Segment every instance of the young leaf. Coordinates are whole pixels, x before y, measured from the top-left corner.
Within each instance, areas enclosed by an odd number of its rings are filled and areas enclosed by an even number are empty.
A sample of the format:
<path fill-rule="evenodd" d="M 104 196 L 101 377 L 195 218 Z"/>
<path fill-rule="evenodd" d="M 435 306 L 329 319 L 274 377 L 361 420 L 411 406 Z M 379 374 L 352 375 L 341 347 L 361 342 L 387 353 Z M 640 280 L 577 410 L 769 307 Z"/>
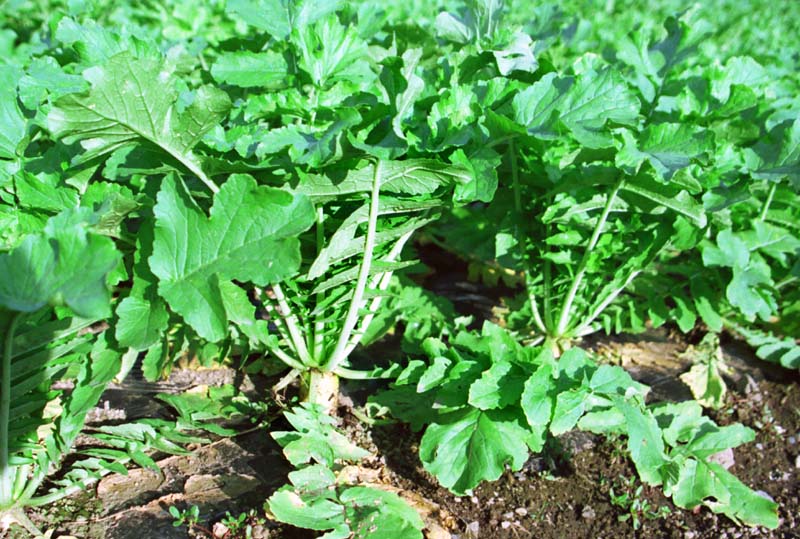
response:
<path fill-rule="evenodd" d="M 205 339 L 219 342 L 226 334 L 228 319 L 219 282 L 234 280 L 254 283 L 261 286 L 277 282 L 298 272 L 300 261 L 298 234 L 309 228 L 314 221 L 313 207 L 305 196 L 291 194 L 277 189 L 258 186 L 251 176 L 233 174 L 216 195 L 208 218 L 194 204 L 174 176 L 164 179 L 154 210 L 156 225 L 153 253 L 149 260 L 150 269 L 159 279 L 158 293 Z"/>
<path fill-rule="evenodd" d="M 525 442 L 529 432 L 521 425 L 519 414 L 505 410 L 482 411 L 468 407 L 439 417 L 436 422 L 428 427 L 421 441 L 419 452 L 425 469 L 436 476 L 441 485 L 460 495 L 474 488 L 483 481 L 492 481 L 500 477 L 506 464 L 518 471 L 528 458 L 528 448 Z"/>

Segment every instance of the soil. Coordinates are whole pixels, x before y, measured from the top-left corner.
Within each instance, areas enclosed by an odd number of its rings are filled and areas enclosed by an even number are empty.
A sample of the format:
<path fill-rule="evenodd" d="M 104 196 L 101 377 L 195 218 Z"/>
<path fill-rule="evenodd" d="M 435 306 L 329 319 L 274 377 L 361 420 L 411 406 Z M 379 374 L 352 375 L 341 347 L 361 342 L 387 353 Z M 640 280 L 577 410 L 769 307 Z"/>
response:
<path fill-rule="evenodd" d="M 800 538 L 800 375 L 757 360 L 745 344 L 728 339 L 722 343 L 729 374 L 726 406 L 710 414 L 720 425 L 738 421 L 757 431 L 756 441 L 733 450 L 731 471 L 744 482 L 779 504 L 780 527 L 776 530 L 741 527 L 707 509 L 688 511 L 677 508 L 656 489 L 639 484 L 632 464 L 624 455 L 624 443 L 574 431 L 549 441 L 543 453 L 531 457 L 520 472 L 507 471 L 498 481 L 480 486 L 472 496 L 457 497 L 442 488 L 422 468 L 416 455 L 419 436 L 402 423 L 368 427 L 352 414 L 362 399 L 363 388 L 345 394 L 340 411 L 342 427 L 363 447 L 375 454 L 363 464 L 367 472 L 425 506 L 441 529 L 435 539 L 505 539 L 650 538 L 679 539 Z M 29 515 L 42 529 L 55 531 L 53 538 L 71 536 L 86 539 L 183 539 L 191 537 L 216 537 L 222 539 L 307 539 L 317 534 L 280 526 L 264 518 L 263 501 L 285 482 L 289 468 L 268 432 L 261 430 L 215 441 L 186 456 L 164 456 L 159 461 L 160 473 L 132 468 L 127 476 L 109 475 L 91 489 Z M 624 366 L 635 378 L 652 386 L 653 400 L 684 400 L 692 396 L 678 377 L 691 361 L 683 353 L 693 339 L 662 329 L 637 336 L 598 338 L 582 343 L 608 362 Z M 154 385 L 136 381 L 110 388 L 91 418 L 98 424 L 169 414 L 152 397 L 155 392 L 184 390 L 196 386 L 235 382 L 253 395 L 273 380 L 240 378 L 228 369 L 213 370 L 176 370 L 168 384 Z M 455 305 L 480 318 L 489 318 L 498 298 L 483 294 L 484 301 L 471 301 L 482 292 L 464 284 L 447 293 L 453 297 L 466 290 L 472 298 L 456 298 Z M 184 508 L 195 505 L 201 509 L 197 527 L 174 526 L 169 506 Z M 237 515 L 248 510 L 252 534 L 226 533 L 220 522 L 227 514 Z M 434 288 L 466 281 L 466 268 L 449 267 L 453 278 L 432 284 Z M 20 531 L 11 529 L 8 539 L 25 537 Z"/>

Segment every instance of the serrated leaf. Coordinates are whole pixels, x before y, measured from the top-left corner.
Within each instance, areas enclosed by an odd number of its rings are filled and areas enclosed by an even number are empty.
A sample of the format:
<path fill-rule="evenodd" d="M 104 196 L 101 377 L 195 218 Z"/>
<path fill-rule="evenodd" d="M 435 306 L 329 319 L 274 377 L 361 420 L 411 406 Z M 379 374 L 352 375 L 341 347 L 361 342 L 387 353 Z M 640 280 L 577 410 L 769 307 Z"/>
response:
<path fill-rule="evenodd" d="M 338 9 L 341 2 L 337 0 L 229 0 L 226 4 L 226 11 L 239 17 L 248 24 L 269 33 L 277 39 L 286 38 L 294 28 L 302 28 Z"/>
<path fill-rule="evenodd" d="M 675 485 L 671 487 L 670 492 L 676 505 L 686 508 L 696 507 L 702 503 L 710 508 L 716 513 L 722 513 L 737 521 L 741 521 L 749 525 L 762 526 L 774 529 L 778 526 L 777 504 L 755 493 L 720 465 L 687 458 L 681 467 L 679 477 Z"/>
<path fill-rule="evenodd" d="M 631 457 L 642 480 L 651 485 L 661 485 L 663 480 L 661 470 L 668 462 L 664 449 L 664 444 L 661 430 L 654 415 L 643 407 L 621 398 L 613 399 L 615 408 L 621 411 L 625 418 L 628 447 Z"/>
<path fill-rule="evenodd" d="M 469 387 L 469 404 L 481 410 L 497 409 L 518 403 L 528 377 L 522 369 L 510 362 L 500 361 L 492 364 L 489 370 L 485 371 L 480 378 Z"/>
<path fill-rule="evenodd" d="M 293 465 L 298 466 L 314 461 L 329 467 L 333 466 L 335 461 L 344 460 L 358 461 L 370 454 L 351 442 L 335 428 L 333 419 L 324 412 L 320 406 L 306 403 L 284 413 L 285 417 L 296 430 L 292 431 L 277 431 L 270 434 L 284 449 L 284 454 Z"/>
<path fill-rule="evenodd" d="M 115 335 L 121 345 L 130 347 L 140 350 L 145 350 L 154 344 L 158 340 L 168 324 L 169 316 L 163 302 L 159 301 L 152 302 L 142 297 L 130 296 L 122 300 L 117 308 L 116 313 L 120 320 L 116 326 Z"/>
<path fill-rule="evenodd" d="M 590 72 L 582 74 L 569 89 L 558 106 L 560 113 L 560 119 L 571 131 L 574 137 L 582 144 L 590 148 L 606 147 L 611 145 L 611 136 L 603 131 L 609 122 L 625 125 L 635 125 L 638 119 L 640 102 L 615 71 L 607 69 L 598 73 Z"/>
<path fill-rule="evenodd" d="M 493 481 L 500 477 L 507 463 L 513 470 L 519 470 L 528 458 L 528 448 L 524 441 L 529 433 L 522 426 L 516 413 L 505 410 L 482 411 L 468 407 L 442 416 L 427 428 L 420 444 L 420 457 L 426 470 L 436 476 L 441 485 L 458 495 L 462 495 L 484 481 Z"/>
<path fill-rule="evenodd" d="M 180 162 L 199 177 L 204 177 L 199 159 L 191 151 L 204 134 L 220 121 L 230 107 L 230 100 L 223 91 L 209 87 L 202 87 L 196 92 L 193 102 L 182 113 L 178 109 L 174 78 L 161 62 L 152 58 L 135 58 L 129 51 L 112 56 L 103 66 L 94 66 L 84 71 L 83 76 L 92 86 L 86 94 L 69 94 L 57 100 L 47 117 L 47 124 L 54 137 L 62 139 L 68 144 L 80 142 L 85 151 L 79 158 L 82 162 L 135 143 L 148 142 L 154 144 Z"/>
<path fill-rule="evenodd" d="M 587 389 L 581 388 L 577 390 L 565 391 L 558 393 L 555 403 L 555 407 L 553 413 L 553 419 L 550 425 L 550 431 L 555 435 L 560 435 L 574 428 L 580 418 L 586 410 L 589 395 Z"/>
<path fill-rule="evenodd" d="M 786 123 L 782 124 L 773 129 L 768 136 L 758 142 L 752 149 L 752 153 L 748 155 L 748 165 L 753 171 L 753 177 L 775 181 L 788 177 L 796 184 L 800 178 L 800 117 L 790 124 Z"/>
<path fill-rule="evenodd" d="M 642 163 L 646 161 L 652 165 L 661 178 L 669 181 L 678 170 L 688 167 L 693 160 L 713 150 L 712 136 L 705 130 L 686 124 L 662 123 L 647 126 L 636 138 L 630 130 L 620 130 L 624 143 L 615 160 L 618 167 L 631 167 L 635 175 Z"/>
<path fill-rule="evenodd" d="M 702 252 L 703 264 L 706 266 L 719 266 L 735 268 L 747 268 L 750 258 L 750 251 L 745 242 L 741 239 L 730 229 L 724 229 L 718 233 L 716 240 L 716 245 L 708 245 L 703 248 Z"/>
<path fill-rule="evenodd" d="M 549 427 L 553 412 L 554 404 L 553 393 L 556 387 L 551 365 L 543 365 L 526 381 L 521 399 L 521 406 L 532 432 L 531 447 L 532 451 L 539 451 L 543 447 L 546 433 Z"/>
<path fill-rule="evenodd" d="M 526 128 L 531 135 L 549 138 L 554 135 L 553 131 L 554 117 L 566 93 L 575 81 L 571 78 L 557 79 L 555 73 L 548 73 L 538 81 L 516 95 L 513 101 L 513 107 L 515 115 L 515 121 Z"/>
<path fill-rule="evenodd" d="M 296 492 L 288 485 L 279 490 L 268 499 L 269 510 L 278 520 L 302 528 L 317 530 L 325 530 L 345 526 L 344 517 L 341 505 L 334 501 L 315 496 L 305 496 Z"/>
<path fill-rule="evenodd" d="M 472 179 L 470 173 L 461 167 L 429 159 L 410 159 L 403 161 L 382 161 L 379 180 L 380 190 L 387 193 L 416 195 L 431 194 L 440 187 L 461 183 L 469 183 Z M 370 164 L 359 169 L 349 171 L 346 177 L 340 180 L 320 175 L 304 175 L 295 190 L 299 193 L 307 195 L 315 199 L 340 196 L 371 191 L 375 173 L 375 164 Z"/>
<path fill-rule="evenodd" d="M 218 342 L 226 335 L 228 318 L 219 285 L 220 281 L 238 280 L 263 286 L 277 282 L 297 272 L 300 262 L 298 234 L 309 228 L 314 221 L 314 210 L 306 197 L 271 188 L 258 186 L 251 176 L 233 174 L 215 196 L 209 218 L 197 208 L 173 176 L 164 180 L 154 211 L 156 225 L 153 252 L 149 259 L 150 269 L 160 279 L 158 290 L 174 311 L 182 315 L 201 337 Z"/>
<path fill-rule="evenodd" d="M 651 180 L 640 175 L 633 179 L 623 182 L 621 190 L 643 197 L 656 204 L 667 208 L 691 220 L 695 226 L 702 228 L 707 225 L 707 218 L 702 206 L 686 190 L 677 190 L 673 187 Z"/>
<path fill-rule="evenodd" d="M 356 486 L 344 490 L 339 497 L 340 502 L 345 505 L 354 539 L 379 539 L 390 536 L 394 539 L 422 539 L 423 535 L 421 530 L 426 526 L 417 512 L 395 493 L 375 488 L 363 486 Z"/>

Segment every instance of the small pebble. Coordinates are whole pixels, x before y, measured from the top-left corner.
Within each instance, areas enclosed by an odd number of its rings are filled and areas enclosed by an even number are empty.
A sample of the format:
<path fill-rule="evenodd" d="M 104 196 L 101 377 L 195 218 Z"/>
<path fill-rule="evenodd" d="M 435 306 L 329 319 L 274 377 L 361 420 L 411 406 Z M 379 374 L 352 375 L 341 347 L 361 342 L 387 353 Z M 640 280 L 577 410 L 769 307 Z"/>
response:
<path fill-rule="evenodd" d="M 592 520 L 596 517 L 596 513 L 592 507 L 590 506 L 585 506 L 582 511 L 581 515 L 584 519 L 588 520 Z"/>
<path fill-rule="evenodd" d="M 212 531 L 215 538 L 220 538 L 224 537 L 230 533 L 230 529 L 221 522 L 218 522 L 213 525 Z"/>
<path fill-rule="evenodd" d="M 733 466 L 735 462 L 733 450 L 728 448 L 712 455 L 708 457 L 709 461 L 716 463 L 720 465 L 727 470 Z"/>
<path fill-rule="evenodd" d="M 795 460 L 795 467 L 798 469 L 800 469 L 800 455 L 799 453 Z"/>
<path fill-rule="evenodd" d="M 503 518 L 508 520 L 513 518 L 514 516 L 515 515 L 511 512 L 507 512 L 503 514 Z"/>
<path fill-rule="evenodd" d="M 694 539 L 694 538 L 696 535 L 697 534 L 693 531 L 686 531 L 684 534 L 684 539 Z"/>
<path fill-rule="evenodd" d="M 503 529 L 507 529 L 511 526 L 511 522 L 505 520 L 501 522 L 501 528 Z"/>
<path fill-rule="evenodd" d="M 755 446 L 757 450 L 762 451 L 763 451 L 764 448 L 762 443 L 757 443 Z"/>
<path fill-rule="evenodd" d="M 518 507 L 520 508 L 516 508 L 514 512 L 518 515 L 523 516 L 527 515 L 527 509 L 523 507 Z"/>
<path fill-rule="evenodd" d="M 795 445 L 797 442 L 797 440 L 795 436 L 790 436 L 787 441 L 789 445 Z"/>
<path fill-rule="evenodd" d="M 473 504 L 478 504 L 479 502 L 479 500 L 477 496 L 472 496 L 470 499 Z"/>

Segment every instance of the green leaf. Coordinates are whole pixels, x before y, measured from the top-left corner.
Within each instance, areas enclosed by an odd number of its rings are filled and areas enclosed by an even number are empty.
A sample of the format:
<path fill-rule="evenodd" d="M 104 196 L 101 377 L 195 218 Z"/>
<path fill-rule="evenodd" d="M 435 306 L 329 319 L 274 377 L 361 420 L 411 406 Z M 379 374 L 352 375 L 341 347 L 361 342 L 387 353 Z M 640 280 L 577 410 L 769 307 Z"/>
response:
<path fill-rule="evenodd" d="M 431 194 L 440 187 L 473 181 L 469 171 L 461 167 L 429 159 L 410 159 L 403 161 L 381 161 L 380 188 L 382 192 L 414 195 Z M 370 164 L 357 170 L 350 170 L 343 179 L 335 179 L 321 175 L 303 175 L 295 190 L 314 199 L 340 196 L 371 191 L 375 172 L 375 164 Z"/>
<path fill-rule="evenodd" d="M 357 486 L 345 489 L 339 497 L 339 501 L 345 505 L 354 539 L 378 539 L 389 537 L 396 539 L 423 539 L 422 529 L 426 526 L 419 514 L 402 499 L 397 494 L 372 487 Z"/>
<path fill-rule="evenodd" d="M 229 0 L 226 4 L 226 11 L 236 15 L 248 24 L 256 28 L 267 32 L 277 39 L 282 39 L 287 37 L 293 29 L 300 29 L 337 10 L 342 2 L 338 0 Z"/>
<path fill-rule="evenodd" d="M 671 185 L 666 185 L 643 176 L 640 175 L 623 183 L 621 189 L 628 192 L 644 198 L 656 204 L 667 208 L 691 220 L 696 227 L 703 228 L 707 223 L 707 218 L 702 206 L 686 190 L 679 190 Z"/>
<path fill-rule="evenodd" d="M 752 148 L 752 152 L 747 157 L 748 165 L 753 171 L 753 177 L 775 181 L 788 177 L 796 184 L 800 179 L 800 117 L 792 123 L 783 123 L 773 129 L 768 136 L 761 140 Z"/>
<path fill-rule="evenodd" d="M 467 407 L 460 410 L 440 416 L 436 422 L 427 428 L 420 444 L 420 457 L 426 470 L 436 476 L 441 485 L 461 496 L 484 481 L 496 480 L 503 472 L 507 463 L 514 470 L 519 470 L 528 458 L 528 447 L 524 444 L 529 432 L 521 425 L 518 413 L 505 410 L 483 411 Z"/>
<path fill-rule="evenodd" d="M 661 430 L 654 415 L 643 407 L 632 403 L 622 398 L 613 399 L 615 408 L 621 411 L 625 418 L 625 423 L 628 439 L 628 449 L 635 464 L 638 472 L 643 481 L 651 485 L 662 485 L 662 467 L 668 463 L 664 450 L 664 444 Z"/>
<path fill-rule="evenodd" d="M 561 113 L 560 119 L 571 131 L 574 137 L 582 144 L 590 148 L 599 148 L 611 146 L 611 137 L 604 130 L 609 122 L 634 126 L 638 120 L 640 103 L 636 97 L 629 89 L 617 72 L 607 69 L 598 73 L 590 72 L 584 73 L 576 79 L 575 83 L 564 96 L 558 107 Z"/>
<path fill-rule="evenodd" d="M 435 19 L 435 30 L 437 36 L 455 43 L 465 44 L 473 40 L 474 36 L 474 30 L 458 17 L 446 12 L 440 12 Z"/>
<path fill-rule="evenodd" d="M 158 301 L 152 302 L 142 297 L 129 296 L 122 301 L 117 308 L 116 313 L 120 320 L 116 327 L 116 337 L 120 344 L 140 350 L 145 350 L 156 343 L 167 326 L 169 317 L 163 302 Z"/>
<path fill-rule="evenodd" d="M 278 520 L 301 528 L 316 530 L 326 530 L 341 527 L 346 527 L 345 520 L 341 505 L 334 501 L 316 496 L 299 494 L 291 487 L 287 485 L 276 492 L 268 500 L 269 510 Z"/>
<path fill-rule="evenodd" d="M 767 292 L 763 291 L 760 285 L 770 285 L 771 279 L 759 268 L 749 267 L 745 269 L 734 267 L 732 278 L 726 289 L 726 296 L 733 306 L 738 307 L 743 314 L 749 318 L 757 315 L 766 321 L 774 311 L 773 302 Z"/>
<path fill-rule="evenodd" d="M 153 253 L 149 260 L 151 271 L 160 279 L 158 290 L 174 311 L 182 315 L 203 338 L 218 342 L 226 336 L 228 317 L 220 288 L 220 281 L 238 280 L 263 286 L 277 282 L 296 273 L 300 263 L 298 234 L 309 228 L 314 221 L 314 210 L 306 197 L 267 187 L 258 187 L 252 177 L 245 175 L 232 175 L 215 196 L 209 218 L 197 208 L 173 176 L 164 180 L 154 210 L 156 225 Z"/>
<path fill-rule="evenodd" d="M 559 435 L 573 429 L 585 411 L 588 403 L 589 393 L 586 388 L 580 388 L 576 390 L 564 391 L 557 394 L 553 415 L 553 419 L 550 425 L 550 431 L 555 435 Z"/>
<path fill-rule="evenodd" d="M 305 403 L 287 412 L 283 415 L 296 430 L 292 431 L 280 431 L 272 432 L 271 436 L 284 448 L 284 453 L 287 458 L 295 467 L 313 461 L 332 467 L 336 461 L 345 460 L 356 461 L 369 456 L 368 452 L 355 445 L 336 429 L 334 419 L 326 414 L 321 406 Z"/>
<path fill-rule="evenodd" d="M 712 245 L 706 245 L 702 251 L 703 264 L 706 266 L 719 266 L 735 268 L 747 268 L 750 258 L 750 251 L 746 243 L 741 239 L 730 229 L 724 229 L 718 233 L 716 240 L 716 246 Z"/>
<path fill-rule="evenodd" d="M 46 56 L 33 60 L 22 77 L 19 81 L 19 91 L 20 99 L 26 107 L 33 110 L 37 108 L 49 95 L 50 99 L 56 99 L 66 94 L 85 91 L 88 85 L 86 80 L 79 75 L 69 74 L 62 68 L 54 58 Z"/>
<path fill-rule="evenodd" d="M 37 177 L 25 171 L 21 171 L 16 178 L 15 187 L 20 206 L 50 212 L 58 212 L 76 207 L 78 203 L 78 192 L 63 184 L 58 177 Z"/>
<path fill-rule="evenodd" d="M 320 464 L 314 464 L 289 473 L 288 476 L 290 481 L 294 486 L 305 491 L 325 489 L 336 484 L 336 475 L 327 467 Z"/>
<path fill-rule="evenodd" d="M 19 69 L 9 65 L 0 65 L 0 159 L 16 159 L 20 145 L 26 136 L 27 128 L 25 119 L 17 103 L 17 84 L 22 74 Z"/>
<path fill-rule="evenodd" d="M 406 137 L 403 131 L 403 124 L 406 119 L 413 115 L 414 109 L 414 104 L 422 93 L 425 87 L 425 81 L 415 73 L 421 59 L 423 53 L 422 49 L 408 49 L 402 54 L 403 67 L 399 74 L 405 85 L 402 91 L 395 96 L 394 101 L 394 105 L 397 112 L 392 121 L 392 127 L 396 135 L 406 141 Z"/>
<path fill-rule="evenodd" d="M 531 441 L 531 451 L 540 451 L 544 444 L 546 434 L 553 416 L 554 401 L 553 394 L 556 388 L 551 366 L 543 365 L 526 381 L 523 393 L 521 397 L 521 406 L 533 434 Z"/>
<path fill-rule="evenodd" d="M 717 513 L 723 513 L 735 521 L 740 521 L 753 526 L 765 526 L 773 530 L 778 527 L 777 504 L 755 493 L 718 464 L 691 459 L 687 459 L 681 466 L 678 479 L 669 492 L 677 506 L 691 509 L 703 503 Z"/>
<path fill-rule="evenodd" d="M 321 19 L 313 25 L 292 25 L 292 41 L 296 44 L 299 51 L 297 66 L 308 74 L 316 87 L 327 88 L 339 82 L 355 85 L 373 80 L 377 78 L 366 58 L 368 51 L 367 43 L 360 38 L 355 28 L 350 25 L 342 25 L 334 14 L 318 18 L 315 13 L 315 19 Z M 315 3 L 329 6 L 333 3 L 328 0 L 316 0 L 305 4 Z"/>
<path fill-rule="evenodd" d="M 661 178 L 667 180 L 671 179 L 677 171 L 690 165 L 693 160 L 710 152 L 713 148 L 711 134 L 704 130 L 687 124 L 662 123 L 648 126 L 639 135 L 637 140 L 632 132 L 624 129 L 620 130 L 624 143 L 615 160 L 618 167 L 631 167 L 633 174 L 637 173 L 641 165 L 646 161 L 650 163 Z"/>
<path fill-rule="evenodd" d="M 453 200 L 461 205 L 477 201 L 491 202 L 498 187 L 497 171 L 502 161 L 501 155 L 489 148 L 481 148 L 467 157 L 462 150 L 457 150 L 450 158 L 453 163 L 461 166 L 469 172 L 470 181 L 456 184 Z"/>
<path fill-rule="evenodd" d="M 692 360 L 694 364 L 689 371 L 681 375 L 680 379 L 690 388 L 694 397 L 702 406 L 718 410 L 724 403 L 727 387 L 721 373 L 726 370 L 717 334 L 708 333 L 698 346 L 691 346 L 681 355 Z"/>
<path fill-rule="evenodd" d="M 790 337 L 783 338 L 772 333 L 744 327 L 733 324 L 734 329 L 739 333 L 747 340 L 748 344 L 756 348 L 756 354 L 759 358 L 776 363 L 780 364 L 787 368 L 800 368 L 800 346 L 794 338 Z"/>
<path fill-rule="evenodd" d="M 446 378 L 448 370 L 452 364 L 451 360 L 443 356 L 435 356 L 431 364 L 420 377 L 417 383 L 416 390 L 419 393 L 423 393 L 440 385 Z"/>
<path fill-rule="evenodd" d="M 93 215 L 88 211 L 70 210 L 50 219 L 41 234 L 27 236 L 18 247 L 0 256 L 0 305 L 15 311 L 32 312 L 47 304 L 66 305 L 79 315 L 89 318 L 104 318 L 110 315 L 110 296 L 105 277 L 119 264 L 119 255 L 110 239 L 86 232 L 86 220 Z"/>
<path fill-rule="evenodd" d="M 572 78 L 557 79 L 555 73 L 548 73 L 538 81 L 516 95 L 513 100 L 513 107 L 515 115 L 515 121 L 526 128 L 530 134 L 542 138 L 550 138 L 554 136 L 554 118 L 567 92 L 574 82 Z"/>
<path fill-rule="evenodd" d="M 485 371 L 480 378 L 469 387 L 469 404 L 481 410 L 497 409 L 518 403 L 528 377 L 522 369 L 510 362 L 500 361 L 492 364 L 489 370 Z"/>
<path fill-rule="evenodd" d="M 285 87 L 288 81 L 288 65 L 283 55 L 276 52 L 270 51 L 256 53 L 247 51 L 222 53 L 211 68 L 211 73 L 216 81 L 245 88 L 260 87 L 273 90 Z"/>
<path fill-rule="evenodd" d="M 107 386 L 118 373 L 121 365 L 121 354 L 110 347 L 107 331 L 95 341 L 90 357 L 92 361 L 84 361 L 80 366 L 80 371 L 76 379 L 74 388 L 64 402 L 64 408 L 56 423 L 59 434 L 59 442 L 64 453 L 69 450 L 83 427 L 86 414 L 96 405 Z"/>
<path fill-rule="evenodd" d="M 70 94 L 59 99 L 47 115 L 47 124 L 54 137 L 63 139 L 68 145 L 80 141 L 85 151 L 79 158 L 82 162 L 106 154 L 128 145 L 145 142 L 154 144 L 177 160 L 200 178 L 205 179 L 199 159 L 192 153 L 192 149 L 207 131 L 216 125 L 225 115 L 230 107 L 230 100 L 224 92 L 210 87 L 202 87 L 197 91 L 191 104 L 183 111 L 178 110 L 175 78 L 158 59 L 136 58 L 126 51 L 112 57 L 104 65 L 91 67 L 82 73 L 92 86 L 86 94 Z"/>

